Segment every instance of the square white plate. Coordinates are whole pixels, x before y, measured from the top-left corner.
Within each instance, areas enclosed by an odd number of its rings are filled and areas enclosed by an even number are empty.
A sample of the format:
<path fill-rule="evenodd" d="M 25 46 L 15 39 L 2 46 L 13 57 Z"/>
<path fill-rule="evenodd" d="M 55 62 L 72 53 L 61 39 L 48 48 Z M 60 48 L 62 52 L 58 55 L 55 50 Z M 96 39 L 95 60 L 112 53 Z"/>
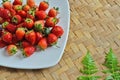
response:
<path fill-rule="evenodd" d="M 63 54 L 66 44 L 68 37 L 69 31 L 70 17 L 70 13 L 68 0 L 49 0 L 50 8 L 55 7 L 59 7 L 59 11 L 60 13 L 58 17 L 60 17 L 60 22 L 57 24 L 63 27 L 64 30 L 64 34 L 59 40 L 57 45 L 61 48 L 51 47 L 49 48 L 44 51 L 35 52 L 31 57 L 25 58 L 22 57 L 21 51 L 19 51 L 16 55 L 12 56 L 7 56 L 7 53 L 6 53 L 4 48 L 0 49 L 0 66 L 3 66 L 12 68 L 27 69 L 37 69 L 46 68 L 56 65 L 60 60 Z M 44 1 L 42 0 L 35 0 L 38 5 L 41 1 Z M 25 0 L 23 0 L 24 2 L 25 4 Z M 1 2 L 1 0 L 0 0 L 0 4 Z"/>

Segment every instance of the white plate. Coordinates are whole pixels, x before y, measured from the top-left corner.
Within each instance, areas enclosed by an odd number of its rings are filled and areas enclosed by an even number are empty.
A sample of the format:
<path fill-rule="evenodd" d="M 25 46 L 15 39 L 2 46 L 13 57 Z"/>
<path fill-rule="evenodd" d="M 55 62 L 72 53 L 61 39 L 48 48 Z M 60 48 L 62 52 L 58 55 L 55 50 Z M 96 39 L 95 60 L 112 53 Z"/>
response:
<path fill-rule="evenodd" d="M 61 48 L 51 47 L 49 48 L 44 51 L 34 52 L 36 53 L 31 56 L 32 57 L 24 58 L 23 58 L 20 51 L 15 55 L 13 56 L 8 56 L 7 53 L 6 53 L 4 48 L 2 49 L 0 49 L 0 66 L 3 66 L 12 68 L 27 69 L 35 69 L 46 68 L 56 65 L 60 60 L 63 54 L 66 44 L 68 38 L 69 28 L 70 20 L 70 16 L 69 5 L 68 0 L 49 0 L 50 7 L 55 7 L 53 6 L 59 7 L 59 11 L 60 13 L 58 17 L 60 17 L 60 23 L 59 21 L 58 25 L 62 26 L 64 30 L 64 34 L 58 42 L 58 46 Z M 40 1 L 44 1 L 42 0 L 35 0 L 37 3 L 38 5 Z M 22 0 L 24 1 L 26 0 Z M 1 0 L 0 1 L 1 3 Z"/>

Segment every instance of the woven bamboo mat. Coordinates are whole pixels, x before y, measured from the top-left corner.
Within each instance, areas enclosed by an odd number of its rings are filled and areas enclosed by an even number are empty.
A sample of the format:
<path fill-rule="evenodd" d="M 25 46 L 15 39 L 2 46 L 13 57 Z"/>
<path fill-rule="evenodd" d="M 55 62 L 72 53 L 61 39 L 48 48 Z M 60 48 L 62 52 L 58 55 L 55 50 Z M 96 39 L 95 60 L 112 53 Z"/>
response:
<path fill-rule="evenodd" d="M 37 70 L 23 70 L 6 68 L 4 67 L 0 67 L 0 80 L 76 80 L 77 77 L 82 74 L 79 71 L 79 70 L 81 66 L 81 59 L 84 54 L 88 51 L 86 50 L 90 50 L 95 61 L 99 69 L 99 70 L 103 70 L 104 67 L 101 64 L 104 62 L 104 58 L 106 51 L 107 53 L 110 47 L 113 48 L 114 51 L 118 57 L 120 62 L 120 59 L 120 15 L 120 0 L 69 0 L 70 4 L 71 15 L 70 32 L 68 42 L 62 58 L 60 62 L 55 66 L 47 69 Z M 105 75 L 103 73 L 99 72 L 96 74 L 99 75 L 103 77 L 103 79 Z"/>

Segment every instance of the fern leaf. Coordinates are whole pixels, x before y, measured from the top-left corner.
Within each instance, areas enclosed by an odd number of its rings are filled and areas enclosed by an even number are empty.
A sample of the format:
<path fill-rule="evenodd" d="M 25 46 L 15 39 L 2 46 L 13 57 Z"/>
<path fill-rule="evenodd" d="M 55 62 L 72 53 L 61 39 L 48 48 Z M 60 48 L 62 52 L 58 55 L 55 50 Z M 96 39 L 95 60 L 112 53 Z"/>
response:
<path fill-rule="evenodd" d="M 96 73 L 98 71 L 94 61 L 91 55 L 90 54 L 89 50 L 84 58 L 83 57 L 82 63 L 84 68 L 81 70 L 80 71 L 84 74 L 88 74 L 88 75 Z"/>
<path fill-rule="evenodd" d="M 113 50 L 111 48 L 110 50 L 106 56 L 105 62 L 104 65 L 108 68 L 114 71 L 116 71 L 120 68 L 118 66 L 118 62 L 117 58 L 113 52 Z"/>
<path fill-rule="evenodd" d="M 78 80 L 98 80 L 99 77 L 100 79 L 100 76 L 81 76 L 76 79 Z"/>

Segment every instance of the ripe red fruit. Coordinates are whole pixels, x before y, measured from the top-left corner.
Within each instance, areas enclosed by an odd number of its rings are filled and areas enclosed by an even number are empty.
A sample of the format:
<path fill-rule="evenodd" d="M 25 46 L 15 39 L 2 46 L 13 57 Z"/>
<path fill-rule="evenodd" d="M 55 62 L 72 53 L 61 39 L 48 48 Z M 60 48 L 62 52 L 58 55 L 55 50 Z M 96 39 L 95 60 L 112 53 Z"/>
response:
<path fill-rule="evenodd" d="M 16 15 L 12 17 L 12 22 L 16 24 L 19 24 L 22 20 L 22 19 L 20 15 Z"/>
<path fill-rule="evenodd" d="M 23 28 L 19 28 L 15 31 L 17 32 L 15 33 L 18 40 L 22 40 L 24 37 L 25 33 L 25 29 Z"/>
<path fill-rule="evenodd" d="M 26 46 L 23 50 L 23 55 L 26 57 L 28 57 L 32 55 L 35 51 L 35 47 L 31 46 L 27 47 Z"/>
<path fill-rule="evenodd" d="M 30 6 L 26 4 L 26 5 L 23 6 L 23 10 L 27 12 L 28 11 L 30 10 Z"/>
<path fill-rule="evenodd" d="M 19 40 L 17 38 L 16 34 L 13 34 L 12 37 L 12 44 L 16 44 Z"/>
<path fill-rule="evenodd" d="M 49 45 L 53 45 L 57 43 L 58 39 L 56 35 L 52 33 L 50 33 L 47 38 L 47 41 Z"/>
<path fill-rule="evenodd" d="M 36 44 L 38 44 L 38 43 L 43 37 L 42 33 L 38 32 L 36 32 Z"/>
<path fill-rule="evenodd" d="M 57 36 L 58 38 L 62 36 L 64 32 L 63 28 L 60 26 L 54 26 L 51 31 L 51 32 Z"/>
<path fill-rule="evenodd" d="M 37 31 L 42 31 L 44 27 L 44 20 L 37 20 L 39 21 L 35 21 L 34 25 L 34 29 Z"/>
<path fill-rule="evenodd" d="M 32 30 L 30 31 L 28 31 L 25 35 L 25 39 L 33 45 L 35 44 L 36 40 L 36 33 Z"/>
<path fill-rule="evenodd" d="M 39 10 L 43 10 L 43 11 L 47 10 L 49 6 L 48 2 L 44 1 L 40 2 L 39 6 Z"/>
<path fill-rule="evenodd" d="M 22 5 L 13 5 L 13 9 L 17 12 L 17 11 L 22 10 Z"/>
<path fill-rule="evenodd" d="M 24 10 L 19 10 L 18 12 L 18 16 L 19 15 L 24 18 L 28 15 L 27 14 Z"/>
<path fill-rule="evenodd" d="M 5 31 L 4 33 L 3 31 L 2 40 L 7 43 L 11 43 L 12 41 L 12 34 L 9 32 Z"/>
<path fill-rule="evenodd" d="M 33 28 L 34 22 L 32 19 L 28 18 L 26 18 L 25 23 L 24 21 L 23 26 L 29 29 Z"/>
<path fill-rule="evenodd" d="M 8 45 L 6 49 L 9 55 L 13 55 L 16 54 L 18 50 L 16 45 L 10 44 L 12 45 Z"/>
<path fill-rule="evenodd" d="M 0 48 L 2 48 L 8 45 L 7 44 L 6 42 L 5 42 L 0 38 Z"/>
<path fill-rule="evenodd" d="M 47 18 L 47 15 L 45 11 L 41 10 L 42 11 L 37 11 L 36 13 L 36 17 L 40 20 L 45 20 L 43 19 Z"/>
<path fill-rule="evenodd" d="M 55 17 L 48 17 L 50 18 L 46 19 L 45 26 L 48 27 L 54 27 L 59 21 L 59 19 Z"/>
<path fill-rule="evenodd" d="M 40 41 L 38 42 L 38 46 L 41 50 L 45 50 L 47 47 L 48 46 L 46 38 L 44 38 L 40 39 Z"/>
<path fill-rule="evenodd" d="M 56 7 L 52 8 L 51 8 L 48 13 L 48 16 L 51 17 L 56 17 L 58 13 L 59 8 L 54 8 Z"/>
<path fill-rule="evenodd" d="M 14 0 L 13 5 L 22 5 L 23 1 L 24 0 Z"/>
<path fill-rule="evenodd" d="M 34 7 L 35 5 L 35 1 L 33 0 L 27 0 L 27 5 L 31 6 L 29 7 Z"/>
<path fill-rule="evenodd" d="M 3 4 L 2 4 L 4 8 L 9 10 L 12 9 L 12 5 L 9 0 L 2 0 L 3 2 Z"/>
<path fill-rule="evenodd" d="M 0 17 L 4 19 L 6 19 L 10 18 L 11 14 L 10 16 L 10 11 L 6 9 L 2 9 L 1 7 L 0 12 Z"/>
<path fill-rule="evenodd" d="M 8 10 L 10 11 L 11 16 L 12 16 L 16 15 L 16 11 L 13 9 Z"/>
<path fill-rule="evenodd" d="M 21 47 L 24 48 L 31 46 L 31 44 L 27 41 L 22 41 L 21 43 Z"/>

